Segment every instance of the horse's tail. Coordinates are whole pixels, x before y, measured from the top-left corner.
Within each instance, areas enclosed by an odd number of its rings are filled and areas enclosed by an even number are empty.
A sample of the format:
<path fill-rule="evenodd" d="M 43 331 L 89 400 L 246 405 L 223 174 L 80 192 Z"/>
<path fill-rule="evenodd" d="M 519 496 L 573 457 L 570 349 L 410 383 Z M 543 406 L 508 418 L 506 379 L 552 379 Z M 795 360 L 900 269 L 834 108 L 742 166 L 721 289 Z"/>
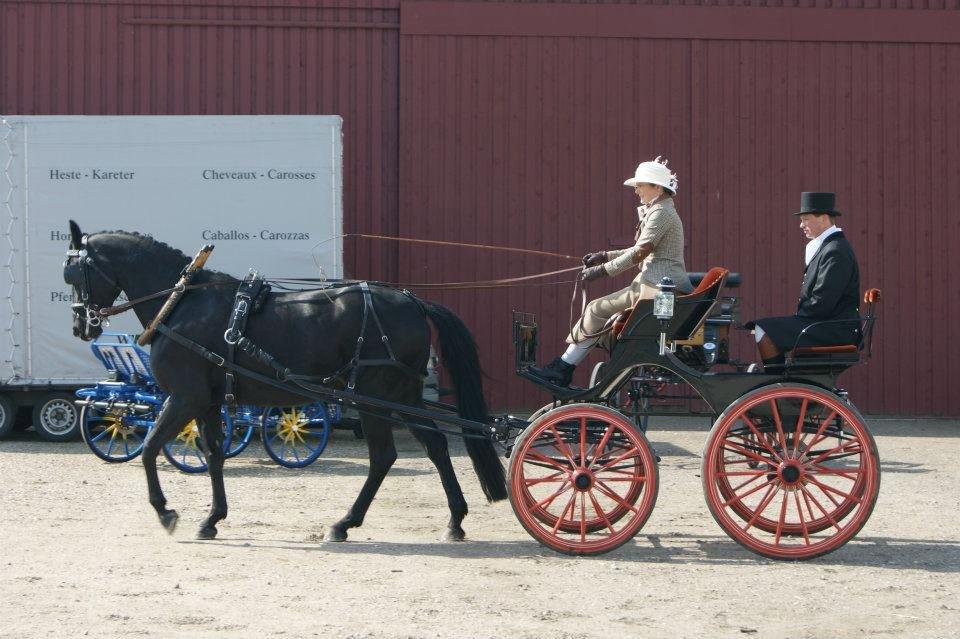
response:
<path fill-rule="evenodd" d="M 419 300 L 438 333 L 442 360 L 450 374 L 456 391 L 458 411 L 461 417 L 487 424 L 489 419 L 487 406 L 483 394 L 481 369 L 475 340 L 469 330 L 458 316 L 444 306 Z M 487 438 L 468 437 L 465 438 L 465 445 L 488 501 L 498 501 L 507 498 L 505 472 L 492 441 Z M 480 433 L 465 433 L 472 436 Z"/>

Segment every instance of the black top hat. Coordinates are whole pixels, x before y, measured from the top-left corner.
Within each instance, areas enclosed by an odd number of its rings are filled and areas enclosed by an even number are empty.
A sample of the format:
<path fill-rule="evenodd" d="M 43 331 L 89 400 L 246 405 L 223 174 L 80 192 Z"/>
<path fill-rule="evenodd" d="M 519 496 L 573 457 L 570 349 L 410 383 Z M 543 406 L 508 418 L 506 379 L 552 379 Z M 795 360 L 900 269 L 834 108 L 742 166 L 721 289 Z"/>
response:
<path fill-rule="evenodd" d="M 821 214 L 828 214 L 832 216 L 841 216 L 841 212 L 834 210 L 835 204 L 835 194 L 831 192 L 802 192 L 800 210 L 793 215 L 799 215 L 808 213 Z"/>

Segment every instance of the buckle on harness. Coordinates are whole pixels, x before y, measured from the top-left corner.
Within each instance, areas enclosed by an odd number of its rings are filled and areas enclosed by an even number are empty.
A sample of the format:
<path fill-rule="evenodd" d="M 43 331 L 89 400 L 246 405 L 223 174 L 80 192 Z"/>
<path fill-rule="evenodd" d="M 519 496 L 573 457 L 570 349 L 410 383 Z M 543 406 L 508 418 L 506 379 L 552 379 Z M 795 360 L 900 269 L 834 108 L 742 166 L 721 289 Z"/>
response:
<path fill-rule="evenodd" d="M 211 351 L 207 351 L 201 354 L 209 361 L 214 364 L 218 367 L 223 367 L 225 363 L 225 358 Z"/>

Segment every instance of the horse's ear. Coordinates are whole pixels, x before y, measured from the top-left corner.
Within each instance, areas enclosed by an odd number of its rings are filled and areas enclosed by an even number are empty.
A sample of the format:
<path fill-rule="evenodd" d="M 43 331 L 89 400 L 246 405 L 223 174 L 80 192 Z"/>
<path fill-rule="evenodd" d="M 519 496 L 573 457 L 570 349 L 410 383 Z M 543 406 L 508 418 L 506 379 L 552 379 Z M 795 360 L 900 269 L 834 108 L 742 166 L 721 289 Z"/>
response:
<path fill-rule="evenodd" d="M 70 248 L 75 250 L 81 248 L 82 242 L 82 233 L 76 221 L 70 220 L 69 223 L 71 238 Z"/>

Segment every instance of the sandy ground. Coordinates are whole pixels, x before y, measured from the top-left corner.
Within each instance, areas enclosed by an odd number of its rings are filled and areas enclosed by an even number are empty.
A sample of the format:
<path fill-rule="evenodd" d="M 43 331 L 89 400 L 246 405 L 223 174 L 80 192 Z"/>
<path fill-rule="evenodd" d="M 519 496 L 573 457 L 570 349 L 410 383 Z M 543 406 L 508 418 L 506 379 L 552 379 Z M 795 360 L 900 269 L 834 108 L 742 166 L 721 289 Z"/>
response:
<path fill-rule="evenodd" d="M 960 426 L 957 422 L 868 419 L 877 438 L 884 473 L 877 509 L 857 538 L 833 554 L 806 563 L 780 563 L 755 556 L 728 539 L 708 514 L 699 486 L 699 454 L 706 436 L 706 421 L 652 426 L 651 441 L 662 456 L 660 497 L 652 517 L 632 543 L 599 558 L 570 558 L 543 548 L 524 533 L 507 502 L 486 505 L 460 443 L 454 443 L 455 464 L 471 507 L 465 543 L 438 542 L 448 516 L 438 477 L 410 435 L 398 432 L 400 456 L 363 525 L 344 545 L 321 542 L 325 527 L 346 512 L 366 473 L 366 447 L 349 432 L 337 432 L 324 456 L 306 470 L 292 471 L 273 465 L 257 444 L 226 464 L 226 483 L 231 510 L 216 541 L 199 542 L 193 538 L 210 501 L 207 477 L 183 475 L 161 460 L 161 479 L 171 506 L 181 513 L 180 528 L 168 537 L 149 508 L 141 463 L 109 465 L 98 460 L 80 443 L 58 445 L 38 441 L 28 431 L 0 444 L 0 637 L 611 637 L 957 637 L 960 633 Z"/>

